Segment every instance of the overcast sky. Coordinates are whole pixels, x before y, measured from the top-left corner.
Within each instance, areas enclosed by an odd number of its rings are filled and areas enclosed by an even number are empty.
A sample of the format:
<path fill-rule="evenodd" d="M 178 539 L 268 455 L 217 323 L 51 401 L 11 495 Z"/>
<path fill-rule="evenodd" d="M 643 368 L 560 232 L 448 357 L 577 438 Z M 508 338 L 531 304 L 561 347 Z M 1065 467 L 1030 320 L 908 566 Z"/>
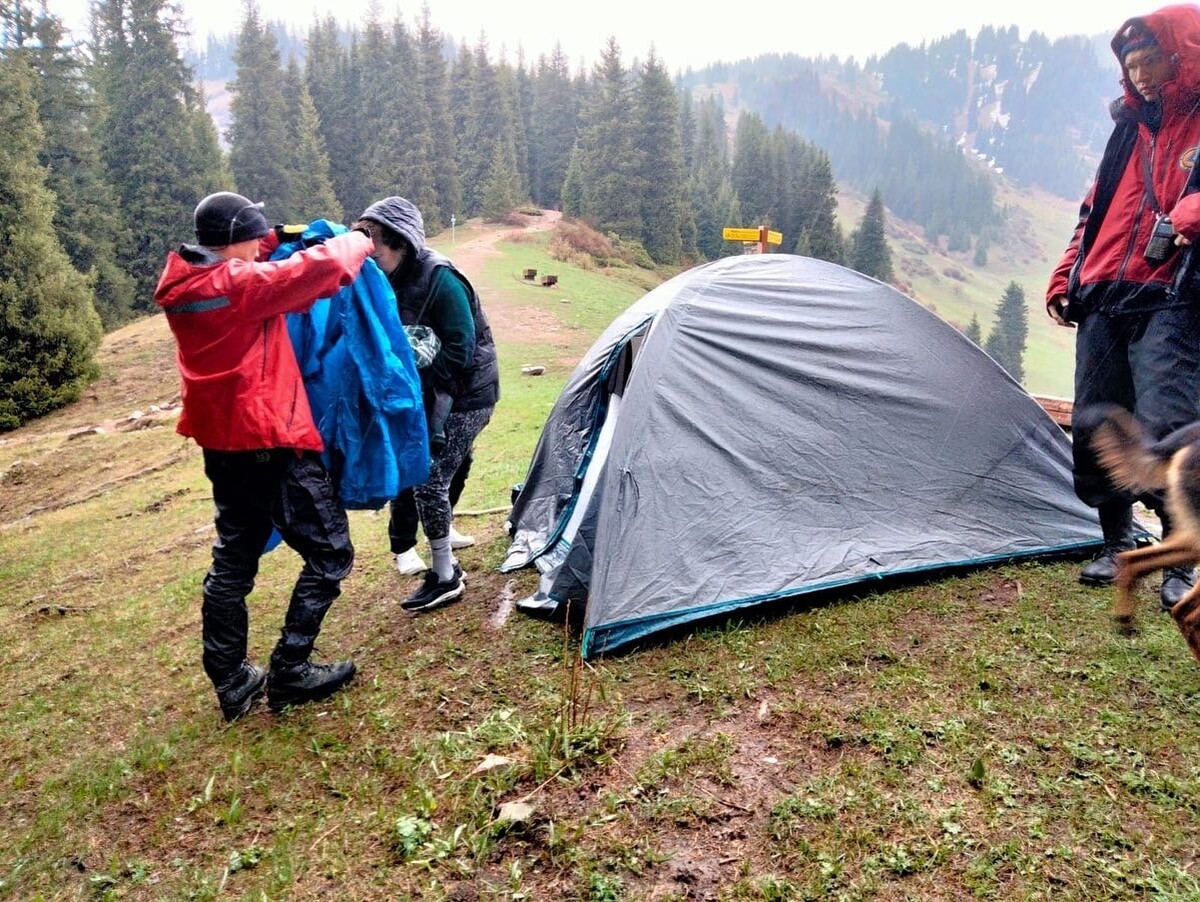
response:
<path fill-rule="evenodd" d="M 433 24 L 445 34 L 473 45 L 483 31 L 495 60 L 503 47 L 512 62 L 520 46 L 530 62 L 560 43 L 574 66 L 594 63 L 608 36 L 616 37 L 624 59 L 645 58 L 652 46 L 671 71 L 774 52 L 793 52 L 803 56 L 834 55 L 862 60 L 902 42 L 916 44 L 964 29 L 973 37 L 981 25 L 1017 26 L 1023 38 L 1035 29 L 1052 38 L 1068 34 L 1111 34 L 1126 18 L 1153 10 L 1163 3 L 1145 6 L 1112 0 L 1011 0 L 990 5 L 972 0 L 919 0 L 910 4 L 894 0 L 784 0 L 775 4 L 710 0 L 687 2 L 656 0 L 428 0 Z M 355 26 L 365 20 L 371 0 L 256 0 L 264 19 L 292 22 L 303 34 L 314 19 L 332 15 Z M 195 35 L 236 33 L 242 17 L 243 0 L 179 0 Z M 49 0 L 50 10 L 72 26 L 86 22 L 87 0 Z M 418 19 L 423 4 L 377 0 L 384 22 L 398 15 L 409 25 Z"/>

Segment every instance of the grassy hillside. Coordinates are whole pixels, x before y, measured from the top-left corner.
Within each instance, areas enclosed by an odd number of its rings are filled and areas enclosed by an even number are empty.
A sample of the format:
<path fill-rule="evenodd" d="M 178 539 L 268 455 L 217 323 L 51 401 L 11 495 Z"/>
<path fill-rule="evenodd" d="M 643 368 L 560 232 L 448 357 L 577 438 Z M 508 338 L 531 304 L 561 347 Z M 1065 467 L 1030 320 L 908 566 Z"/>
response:
<path fill-rule="evenodd" d="M 176 386 L 171 339 L 161 317 L 139 321 L 105 338 L 102 379 L 78 405 L 0 438 L 0 671 L 4 691 L 0 737 L 0 898 L 545 900 L 1022 899 L 1194 899 L 1200 896 L 1194 819 L 1200 812 L 1200 674 L 1171 622 L 1146 610 L 1137 636 L 1119 636 L 1109 624 L 1109 593 L 1079 587 L 1072 562 L 1004 566 L 799 605 L 786 615 L 724 622 L 582 668 L 560 628 L 511 614 L 512 601 L 533 590 L 536 575 L 495 573 L 506 547 L 502 512 L 463 517 L 480 544 L 460 554 L 471 578 L 464 602 L 417 618 L 402 614 L 397 603 L 415 584 L 394 572 L 381 513 L 351 513 L 358 559 L 318 643 L 324 658 L 354 657 L 361 677 L 333 700 L 273 717 L 262 709 L 226 728 L 200 668 L 199 593 L 212 539 L 211 502 L 195 446 L 172 432 Z M 463 507 L 502 508 L 511 483 L 521 477 L 550 402 L 597 328 L 644 290 L 633 271 L 605 274 L 553 262 L 541 237 L 506 244 L 476 272 L 500 343 L 504 400 L 478 444 L 479 463 Z M 270 651 L 300 562 L 286 547 L 265 556 L 251 605 L 251 651 L 260 660 Z M 553 290 L 520 279 L 527 265 L 561 276 Z M 546 376 L 521 376 L 524 363 L 546 365 Z"/>

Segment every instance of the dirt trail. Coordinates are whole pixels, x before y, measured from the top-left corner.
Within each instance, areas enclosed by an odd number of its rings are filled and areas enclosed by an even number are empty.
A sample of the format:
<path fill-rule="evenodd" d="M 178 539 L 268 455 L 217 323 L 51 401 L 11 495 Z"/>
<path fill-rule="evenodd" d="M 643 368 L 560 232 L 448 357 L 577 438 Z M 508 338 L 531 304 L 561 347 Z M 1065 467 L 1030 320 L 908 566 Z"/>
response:
<path fill-rule="evenodd" d="M 496 246 L 500 241 L 525 232 L 538 232 L 552 230 L 561 218 L 561 212 L 547 210 L 536 216 L 516 214 L 521 223 L 497 225 L 472 220 L 458 230 L 455 242 L 446 253 L 477 286 L 483 278 L 483 268 L 487 260 L 501 255 Z"/>

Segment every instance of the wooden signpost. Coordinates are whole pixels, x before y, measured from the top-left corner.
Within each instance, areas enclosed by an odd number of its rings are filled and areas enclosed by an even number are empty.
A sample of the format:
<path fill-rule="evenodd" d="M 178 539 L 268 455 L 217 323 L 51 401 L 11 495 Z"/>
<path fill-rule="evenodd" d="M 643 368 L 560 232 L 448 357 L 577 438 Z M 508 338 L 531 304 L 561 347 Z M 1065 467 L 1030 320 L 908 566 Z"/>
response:
<path fill-rule="evenodd" d="M 770 230 L 764 225 L 756 228 L 741 228 L 727 227 L 723 229 L 723 240 L 738 241 L 758 244 L 758 253 L 764 254 L 769 252 L 768 245 L 781 245 L 783 238 L 782 233 Z"/>

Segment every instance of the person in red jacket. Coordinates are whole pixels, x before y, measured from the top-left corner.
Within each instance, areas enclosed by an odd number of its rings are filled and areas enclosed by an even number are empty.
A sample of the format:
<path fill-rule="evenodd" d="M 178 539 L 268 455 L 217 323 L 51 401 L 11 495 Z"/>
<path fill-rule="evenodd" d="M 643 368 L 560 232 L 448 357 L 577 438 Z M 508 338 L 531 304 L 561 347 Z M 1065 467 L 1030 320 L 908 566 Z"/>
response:
<path fill-rule="evenodd" d="M 170 252 L 155 293 L 177 343 L 177 363 L 182 379 L 182 412 L 176 429 L 200 445 L 216 508 L 212 564 L 203 582 L 202 621 L 203 663 L 227 722 L 242 717 L 265 692 L 271 710 L 327 697 L 353 679 L 356 665 L 349 661 L 323 665 L 309 659 L 323 620 L 355 558 L 346 515 L 320 457 L 323 448 L 286 328 L 285 313 L 303 311 L 352 282 L 374 247 L 369 234 L 354 230 L 276 262 L 266 261 L 281 239 L 262 214 L 262 206 L 230 191 L 206 196 L 193 211 L 197 243 Z M 248 613 L 245 598 L 252 590 L 260 557 L 274 529 L 304 560 L 268 670 L 247 659 Z"/>
<path fill-rule="evenodd" d="M 1077 326 L 1073 431 L 1074 479 L 1077 496 L 1098 510 L 1105 543 L 1102 552 L 1080 572 L 1080 582 L 1092 585 L 1111 585 L 1116 571 L 1116 554 L 1134 547 L 1132 496 L 1113 487 L 1092 451 L 1089 410 L 1106 403 L 1128 409 L 1156 440 L 1200 417 L 1200 280 L 1191 245 L 1200 235 L 1200 176 L 1196 168 L 1200 129 L 1200 6 L 1179 3 L 1124 22 L 1110 43 L 1123 71 L 1124 95 L 1112 105 L 1115 125 L 1068 248 L 1052 275 L 1046 296 L 1047 312 L 1058 325 Z M 1192 568 L 1165 569 L 1159 599 L 1167 611 L 1195 584 Z M 1145 495 L 1142 499 L 1160 516 L 1165 537 L 1173 527 L 1160 495 Z"/>

